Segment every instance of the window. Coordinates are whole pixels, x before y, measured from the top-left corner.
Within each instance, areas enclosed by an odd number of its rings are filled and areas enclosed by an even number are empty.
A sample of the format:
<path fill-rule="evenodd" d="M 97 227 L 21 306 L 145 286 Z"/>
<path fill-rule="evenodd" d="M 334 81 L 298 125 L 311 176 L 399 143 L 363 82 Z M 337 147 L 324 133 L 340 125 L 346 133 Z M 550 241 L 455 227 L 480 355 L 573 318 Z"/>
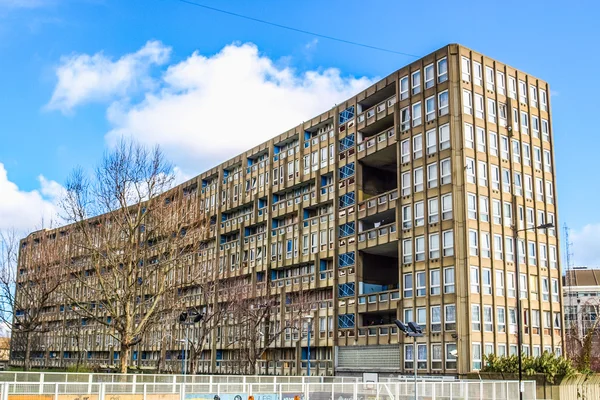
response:
<path fill-rule="evenodd" d="M 520 278 L 519 282 L 520 288 L 519 286 L 520 294 L 519 298 L 522 299 L 527 299 L 527 293 L 528 295 L 527 286 L 527 276 L 524 274 L 520 274 Z"/>
<path fill-rule="evenodd" d="M 473 109 L 471 92 L 467 90 L 463 90 L 463 112 L 466 114 L 472 115 L 473 113 Z"/>
<path fill-rule="evenodd" d="M 450 148 L 450 133 L 449 124 L 445 124 L 441 126 L 440 125 L 439 130 L 440 150 L 444 150 Z"/>
<path fill-rule="evenodd" d="M 424 75 L 425 81 L 425 90 L 434 86 L 435 82 L 434 64 L 433 63 L 426 66 L 425 67 L 424 72 L 425 70 L 425 77 Z"/>
<path fill-rule="evenodd" d="M 401 131 L 405 131 L 409 129 L 410 127 L 410 107 L 406 107 L 401 110 Z"/>
<path fill-rule="evenodd" d="M 553 187 L 553 183 L 549 181 L 546 181 L 546 202 L 549 204 L 554 204 Z"/>
<path fill-rule="evenodd" d="M 550 268 L 555 269 L 557 268 L 557 250 L 556 246 L 552 245 L 550 245 L 549 248 L 549 260 Z"/>
<path fill-rule="evenodd" d="M 479 202 L 480 220 L 483 222 L 489 222 L 489 204 L 488 197 L 484 196 L 479 196 Z"/>
<path fill-rule="evenodd" d="M 426 327 L 427 325 L 426 309 L 425 307 L 421 307 L 416 309 L 416 320 L 415 322 L 421 327 Z"/>
<path fill-rule="evenodd" d="M 440 83 L 445 82 L 448 78 L 448 67 L 447 60 L 448 59 L 444 58 L 437 61 L 437 63 L 438 83 Z"/>
<path fill-rule="evenodd" d="M 544 163 L 544 171 L 546 172 L 550 172 L 551 170 L 552 165 L 551 164 L 551 154 L 549 150 L 545 150 L 543 151 L 544 159 L 543 157 Z"/>
<path fill-rule="evenodd" d="M 515 298 L 516 296 L 516 289 L 515 274 L 512 272 L 507 272 L 507 294 L 509 298 Z"/>
<path fill-rule="evenodd" d="M 487 305 L 483 305 L 483 315 L 484 331 L 487 332 L 492 332 L 493 330 L 493 311 L 492 306 Z"/>
<path fill-rule="evenodd" d="M 509 77 L 509 97 L 516 100 L 517 96 L 517 87 L 516 80 L 514 77 L 510 76 Z"/>
<path fill-rule="evenodd" d="M 536 248 L 536 243 L 534 242 L 528 241 L 528 261 L 530 265 L 535 266 L 537 265 Z"/>
<path fill-rule="evenodd" d="M 450 304 L 452 305 L 445 305 L 445 315 L 444 319 L 445 321 L 445 330 L 456 330 L 456 309 L 454 304 Z"/>
<path fill-rule="evenodd" d="M 506 168 L 502 168 L 502 177 L 503 191 L 507 193 L 511 193 L 511 185 L 510 170 Z"/>
<path fill-rule="evenodd" d="M 482 86 L 483 74 L 482 65 L 479 63 L 474 61 L 473 64 L 473 68 L 474 84 L 480 86 Z"/>
<path fill-rule="evenodd" d="M 420 236 L 415 238 L 415 260 L 418 261 L 423 261 L 425 258 L 425 241 L 424 236 Z M 418 275 L 417 273 L 417 277 L 418 279 Z M 418 286 L 418 282 L 417 280 L 417 284 Z"/>
<path fill-rule="evenodd" d="M 488 183 L 487 172 L 487 163 L 484 161 L 478 161 L 478 165 L 479 185 L 482 186 L 487 187 Z"/>
<path fill-rule="evenodd" d="M 543 111 L 547 111 L 548 109 L 548 103 L 547 94 L 546 90 L 540 89 L 541 108 Z"/>
<path fill-rule="evenodd" d="M 470 82 L 471 74 L 471 68 L 470 61 L 467 57 L 462 57 L 461 62 L 462 80 L 469 82 Z"/>
<path fill-rule="evenodd" d="M 442 116 L 448 114 L 449 110 L 449 97 L 448 92 L 447 90 L 438 94 L 438 101 L 439 115 Z"/>
<path fill-rule="evenodd" d="M 485 130 L 482 128 L 478 127 L 476 128 L 477 134 L 477 150 L 481 152 L 486 152 L 486 137 Z"/>
<path fill-rule="evenodd" d="M 472 304 L 472 311 L 471 309 L 472 315 L 472 330 L 475 331 L 481 331 L 481 323 L 480 306 L 476 304 Z"/>
<path fill-rule="evenodd" d="M 546 277 L 542 277 L 542 300 L 545 301 L 549 301 L 549 289 L 550 291 L 549 285 L 548 278 Z"/>
<path fill-rule="evenodd" d="M 519 80 L 519 101 L 524 104 L 527 104 L 527 87 L 525 82 L 521 80 Z"/>
<path fill-rule="evenodd" d="M 418 369 L 427 369 L 427 344 L 418 344 L 417 347 L 418 356 L 417 361 L 417 365 Z"/>
<path fill-rule="evenodd" d="M 542 120 L 541 128 L 542 132 L 542 139 L 545 141 L 549 141 L 549 125 L 547 120 L 543 119 Z"/>
<path fill-rule="evenodd" d="M 439 295 L 441 292 L 440 284 L 441 284 L 440 270 L 438 269 L 433 269 L 435 270 L 430 270 L 430 294 L 433 295 Z"/>
<path fill-rule="evenodd" d="M 406 163 L 410 161 L 410 141 L 411 140 L 407 139 L 401 142 L 401 161 L 402 163 Z"/>
<path fill-rule="evenodd" d="M 415 95 L 421 92 L 421 72 L 419 71 L 415 71 L 417 72 L 412 73 L 411 77 L 412 85 L 412 94 Z"/>
<path fill-rule="evenodd" d="M 561 316 L 560 312 L 555 312 L 553 313 L 554 327 L 556 329 L 560 329 L 561 327 Z"/>
<path fill-rule="evenodd" d="M 441 175 L 441 184 L 443 185 L 451 183 L 451 162 L 449 158 L 440 161 Z"/>
<path fill-rule="evenodd" d="M 409 345 L 404 345 L 404 368 L 407 369 L 413 369 L 414 367 L 414 359 L 413 348 L 413 344 L 407 344 Z"/>
<path fill-rule="evenodd" d="M 492 99 L 488 99 L 488 119 L 490 123 L 494 123 L 495 124 L 497 120 L 496 117 L 496 104 L 494 100 Z"/>
<path fill-rule="evenodd" d="M 484 99 L 482 95 L 476 94 L 475 95 L 475 117 L 478 118 L 483 119 L 484 117 Z"/>
<path fill-rule="evenodd" d="M 412 239 L 406 239 L 404 240 L 403 241 L 403 262 L 404 264 L 408 264 L 412 263 Z"/>
<path fill-rule="evenodd" d="M 553 213 L 548 213 L 547 216 L 548 223 L 553 224 L 551 225 L 555 226 L 555 218 Z M 554 227 L 552 228 L 548 228 L 548 235 L 551 236 L 556 236 L 556 228 Z"/>
<path fill-rule="evenodd" d="M 543 201 L 544 199 L 544 183 L 542 179 L 540 178 L 536 178 L 536 200 L 539 201 Z"/>
<path fill-rule="evenodd" d="M 512 204 L 509 202 L 505 202 L 503 203 L 504 209 L 504 225 L 510 227 L 512 226 Z"/>
<path fill-rule="evenodd" d="M 523 143 L 523 152 L 524 164 L 527 166 L 531 166 L 531 154 L 530 145 L 527 143 Z"/>
<path fill-rule="evenodd" d="M 507 125 L 507 108 L 506 104 L 502 103 L 499 103 L 498 105 L 499 123 L 502 127 L 506 127 Z"/>
<path fill-rule="evenodd" d="M 523 191 L 522 182 L 522 178 L 520 173 L 516 172 L 514 174 L 514 181 L 515 193 L 517 196 L 521 196 Z"/>
<path fill-rule="evenodd" d="M 432 306 L 430 307 L 431 329 L 432 332 L 441 332 L 442 328 L 441 321 L 441 306 L 437 305 L 436 306 Z"/>
<path fill-rule="evenodd" d="M 402 225 L 403 229 L 410 229 L 412 226 L 412 219 L 411 206 L 407 205 L 402 207 Z"/>
<path fill-rule="evenodd" d="M 456 369 L 457 367 L 457 361 L 456 356 L 452 355 L 456 352 L 457 347 L 455 343 L 447 343 L 446 346 L 446 352 L 445 363 L 446 369 Z"/>
<path fill-rule="evenodd" d="M 493 223 L 496 224 L 500 224 L 502 223 L 501 212 L 501 204 L 500 200 L 494 199 L 492 199 L 492 207 Z"/>
<path fill-rule="evenodd" d="M 481 293 L 480 292 L 479 268 L 477 267 L 472 266 L 470 270 L 470 281 L 471 293 L 477 294 Z"/>
<path fill-rule="evenodd" d="M 413 295 L 413 280 L 412 273 L 407 273 L 403 275 L 403 292 L 404 298 L 411 298 Z"/>
<path fill-rule="evenodd" d="M 471 193 L 467 193 L 467 200 L 468 218 L 471 219 L 476 220 L 477 218 L 477 210 L 476 199 L 476 195 Z"/>
<path fill-rule="evenodd" d="M 488 268 L 482 268 L 482 288 L 483 294 L 490 295 L 492 294 L 492 273 L 490 269 Z"/>
<path fill-rule="evenodd" d="M 533 134 L 533 137 L 537 138 L 541 137 L 539 135 L 540 128 L 539 123 L 539 118 L 536 116 L 532 116 L 531 119 L 531 126 Z"/>
<path fill-rule="evenodd" d="M 558 303 L 559 301 L 559 280 L 553 278 L 552 281 L 552 302 L 554 302 Z"/>
<path fill-rule="evenodd" d="M 439 218 L 438 213 L 438 202 L 437 198 L 430 198 L 432 199 L 428 199 L 428 223 L 430 224 L 438 222 Z"/>
<path fill-rule="evenodd" d="M 500 140 L 501 158 L 505 160 L 509 160 L 509 140 L 507 136 L 501 135 Z"/>
<path fill-rule="evenodd" d="M 496 234 L 494 234 L 494 259 L 499 260 L 503 260 L 503 242 L 502 235 Z"/>
<path fill-rule="evenodd" d="M 442 368 L 442 344 L 431 344 L 431 355 L 432 353 L 431 368 L 433 370 L 441 370 Z"/>
<path fill-rule="evenodd" d="M 542 155 L 541 148 L 536 146 L 535 146 L 533 147 L 534 153 L 534 165 L 535 169 L 540 170 L 542 169 L 542 158 L 541 153 Z"/>
<path fill-rule="evenodd" d="M 514 257 L 513 238 L 511 237 L 505 237 L 505 251 L 506 261 L 508 262 L 512 262 L 514 261 Z"/>
<path fill-rule="evenodd" d="M 443 246 L 443 256 L 445 257 L 449 256 L 453 256 L 454 252 L 453 232 L 452 230 L 449 230 L 442 232 Z"/>
<path fill-rule="evenodd" d="M 409 80 L 408 76 L 406 76 L 401 78 L 400 83 L 400 99 L 403 100 L 408 98 L 409 96 Z"/>
<path fill-rule="evenodd" d="M 500 332 L 506 332 L 506 319 L 505 308 L 503 307 L 497 307 L 496 311 L 497 317 L 497 331 Z"/>
<path fill-rule="evenodd" d="M 531 85 L 530 86 L 530 105 L 533 107 L 538 108 L 538 96 L 537 89 L 535 86 Z"/>
<path fill-rule="evenodd" d="M 507 352 L 506 344 L 498 344 L 498 355 L 506 358 Z"/>
<path fill-rule="evenodd" d="M 426 139 L 427 153 L 428 155 L 433 154 L 437 151 L 437 145 L 436 130 L 432 129 L 426 132 Z"/>
<path fill-rule="evenodd" d="M 436 115 L 435 100 L 435 96 L 430 96 L 432 97 L 428 97 L 425 101 L 426 109 L 426 121 L 428 122 L 434 120 Z"/>
<path fill-rule="evenodd" d="M 447 267 L 445 268 L 444 269 L 444 293 L 446 294 L 455 292 L 455 282 L 454 267 Z"/>
<path fill-rule="evenodd" d="M 423 151 L 422 153 L 423 147 L 423 143 L 422 136 L 423 135 L 419 134 L 413 137 L 413 158 L 416 159 L 422 157 Z"/>
<path fill-rule="evenodd" d="M 524 134 L 528 134 L 529 130 L 529 120 L 528 115 L 526 112 L 522 111 L 521 114 L 521 129 Z"/>
<path fill-rule="evenodd" d="M 475 184 L 476 182 L 475 160 L 471 158 L 466 158 L 466 166 L 467 182 L 470 183 Z"/>
<path fill-rule="evenodd" d="M 422 122 L 422 114 L 421 116 L 422 111 L 421 102 L 418 102 L 414 104 L 413 103 L 412 108 L 413 119 L 412 126 L 414 127 L 420 125 Z"/>
<path fill-rule="evenodd" d="M 498 71 L 496 76 L 497 78 L 497 90 L 499 94 L 504 95 L 505 95 L 505 85 L 506 87 L 505 76 L 503 72 Z"/>
<path fill-rule="evenodd" d="M 410 172 L 403 172 L 401 176 L 402 195 L 405 196 L 410 194 L 411 192 Z"/>
<path fill-rule="evenodd" d="M 417 297 L 421 297 L 426 296 L 426 277 L 425 272 L 416 272 L 416 295 Z"/>
<path fill-rule="evenodd" d="M 500 171 L 498 166 L 492 164 L 491 167 L 491 175 L 492 189 L 495 190 L 499 190 L 500 188 Z"/>
<path fill-rule="evenodd" d="M 494 91 L 494 80 L 495 76 L 493 68 L 487 66 L 485 67 L 486 71 L 486 87 L 489 91 L 490 90 Z"/>
<path fill-rule="evenodd" d="M 498 156 L 498 137 L 497 133 L 493 132 L 489 132 L 489 141 L 490 155 L 494 156 Z"/>
<path fill-rule="evenodd" d="M 518 140 L 514 139 L 512 141 L 513 161 L 513 162 L 518 163 L 522 162 L 521 161 L 521 158 L 520 143 Z"/>
<path fill-rule="evenodd" d="M 446 194 L 441 197 L 442 205 L 442 220 L 447 220 L 452 219 L 452 194 L 450 193 Z"/>
<path fill-rule="evenodd" d="M 429 258 L 432 259 L 436 259 L 440 257 L 440 238 L 438 233 L 434 233 L 436 234 L 430 234 L 429 237 Z"/>
<path fill-rule="evenodd" d="M 414 169 L 414 190 L 415 192 L 419 192 L 423 190 L 423 169 L 424 168 L 420 167 Z"/>

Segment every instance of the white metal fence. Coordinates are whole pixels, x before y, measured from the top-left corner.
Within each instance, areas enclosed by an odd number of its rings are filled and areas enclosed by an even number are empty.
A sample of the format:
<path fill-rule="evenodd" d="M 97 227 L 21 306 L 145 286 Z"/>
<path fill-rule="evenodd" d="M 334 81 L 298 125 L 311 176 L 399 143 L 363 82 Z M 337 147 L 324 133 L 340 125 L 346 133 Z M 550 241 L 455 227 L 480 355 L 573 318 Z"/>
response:
<path fill-rule="evenodd" d="M 0 384 L 0 400 L 216 400 L 215 395 L 221 400 L 247 400 L 251 395 L 257 400 L 293 400 L 297 397 L 304 400 L 414 400 L 414 382 L 364 383 L 360 382 L 334 383 L 278 382 L 276 377 L 270 377 L 272 382 L 249 382 L 263 377 L 248 377 L 244 380 L 233 381 L 237 377 L 223 377 L 222 382 L 187 383 L 152 383 L 104 382 L 89 380 L 85 382 L 5 382 Z M 513 400 L 518 398 L 518 381 L 442 381 L 422 380 L 417 382 L 418 400 Z M 535 383 L 527 381 L 525 385 L 524 400 L 535 400 Z M 226 383 L 227 378 L 233 380 Z"/>

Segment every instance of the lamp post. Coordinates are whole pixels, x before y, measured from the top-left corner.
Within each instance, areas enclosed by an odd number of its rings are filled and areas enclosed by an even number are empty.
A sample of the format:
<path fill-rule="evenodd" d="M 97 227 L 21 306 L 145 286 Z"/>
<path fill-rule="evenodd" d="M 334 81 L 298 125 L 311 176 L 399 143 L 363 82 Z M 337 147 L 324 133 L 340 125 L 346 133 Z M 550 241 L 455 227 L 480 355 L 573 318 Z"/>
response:
<path fill-rule="evenodd" d="M 182 359 L 182 375 L 186 376 L 186 358 L 188 350 L 189 338 L 188 338 L 190 326 L 200 322 L 205 315 L 192 310 L 185 312 L 185 311 L 180 314 L 178 319 L 180 324 L 186 326 L 185 339 L 180 339 L 179 342 L 185 343 L 183 350 Z"/>
<path fill-rule="evenodd" d="M 414 337 L 413 346 L 413 357 L 414 379 L 414 399 L 417 400 L 418 393 L 417 380 L 417 358 L 417 337 L 423 337 L 424 335 L 421 327 L 417 323 L 413 322 L 408 322 L 408 326 L 399 320 L 395 320 L 394 322 L 402 332 L 404 332 L 407 337 Z"/>
<path fill-rule="evenodd" d="M 542 229 L 553 228 L 555 224 L 551 223 L 543 224 L 536 226 L 519 229 L 518 228 L 515 217 L 515 222 L 513 225 L 513 235 L 515 239 L 515 250 L 516 280 L 517 302 L 517 336 L 518 358 L 518 372 L 519 394 L 519 400 L 523 400 L 524 385 L 522 379 L 522 309 L 521 304 L 520 281 L 520 266 L 519 243 L 519 232 Z M 517 201 L 513 201 L 515 205 Z M 528 263 L 526 259 L 524 263 Z"/>
<path fill-rule="evenodd" d="M 306 320 L 308 325 L 307 328 L 308 331 L 307 336 L 307 360 L 308 358 L 307 367 L 307 376 L 310 377 L 310 362 L 311 364 L 310 357 L 310 348 L 311 344 L 310 342 L 311 338 L 312 320 L 312 315 L 311 317 L 310 315 L 305 317 L 305 321 Z"/>

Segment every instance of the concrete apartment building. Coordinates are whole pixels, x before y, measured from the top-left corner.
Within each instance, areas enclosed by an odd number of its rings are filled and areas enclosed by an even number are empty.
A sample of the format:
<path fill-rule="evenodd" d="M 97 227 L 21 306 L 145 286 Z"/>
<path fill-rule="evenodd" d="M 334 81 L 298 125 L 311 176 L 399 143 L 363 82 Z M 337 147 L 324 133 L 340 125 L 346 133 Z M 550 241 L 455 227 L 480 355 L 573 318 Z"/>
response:
<path fill-rule="evenodd" d="M 411 373 L 416 360 L 419 374 L 461 374 L 481 369 L 484 353 L 517 354 L 517 278 L 523 310 L 523 351 L 537 356 L 544 351 L 563 353 L 562 288 L 558 237 L 555 229 L 522 231 L 517 242 L 512 228 L 527 229 L 558 220 L 553 143 L 548 83 L 459 45 L 450 44 L 402 68 L 352 98 L 181 185 L 182 190 L 193 187 L 199 203 L 216 223 L 211 229 L 211 239 L 201 244 L 196 257 L 198 265 L 215 264 L 271 296 L 305 289 L 313 299 L 310 349 L 312 376 L 366 372 Z M 259 373 L 307 374 L 307 337 L 290 328 L 271 346 L 260 362 Z M 43 349 L 40 357 L 67 362 L 78 352 L 85 351 L 86 359 L 109 365 L 114 357 L 103 339 L 82 350 L 60 341 Z M 235 352 L 226 346 L 226 334 L 219 331 L 198 370 L 215 373 L 228 372 Z M 417 354 L 413 354 L 413 339 L 400 335 L 393 320 L 414 321 L 424 327 L 425 336 L 417 340 Z M 141 342 L 132 355 L 139 366 L 153 365 L 160 352 L 155 343 Z M 180 366 L 181 342 L 173 339 L 167 352 L 167 362 Z M 515 274 L 517 245 L 521 276 Z M 182 330 L 175 325 L 172 338 L 181 338 Z M 31 234 L 24 242 L 33 241 L 39 232 Z M 31 245 L 22 251 L 34 251 Z"/>

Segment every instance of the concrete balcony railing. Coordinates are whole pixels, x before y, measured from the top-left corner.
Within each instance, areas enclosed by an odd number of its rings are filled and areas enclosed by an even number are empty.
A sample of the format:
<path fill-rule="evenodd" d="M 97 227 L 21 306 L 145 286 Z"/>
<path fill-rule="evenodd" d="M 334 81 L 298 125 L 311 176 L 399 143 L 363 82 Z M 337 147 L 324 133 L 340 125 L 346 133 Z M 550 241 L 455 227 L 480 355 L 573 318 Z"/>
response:
<path fill-rule="evenodd" d="M 396 222 L 383 226 L 382 226 L 365 231 L 358 234 L 358 249 L 361 250 L 371 247 L 389 243 L 397 240 L 397 233 Z"/>

